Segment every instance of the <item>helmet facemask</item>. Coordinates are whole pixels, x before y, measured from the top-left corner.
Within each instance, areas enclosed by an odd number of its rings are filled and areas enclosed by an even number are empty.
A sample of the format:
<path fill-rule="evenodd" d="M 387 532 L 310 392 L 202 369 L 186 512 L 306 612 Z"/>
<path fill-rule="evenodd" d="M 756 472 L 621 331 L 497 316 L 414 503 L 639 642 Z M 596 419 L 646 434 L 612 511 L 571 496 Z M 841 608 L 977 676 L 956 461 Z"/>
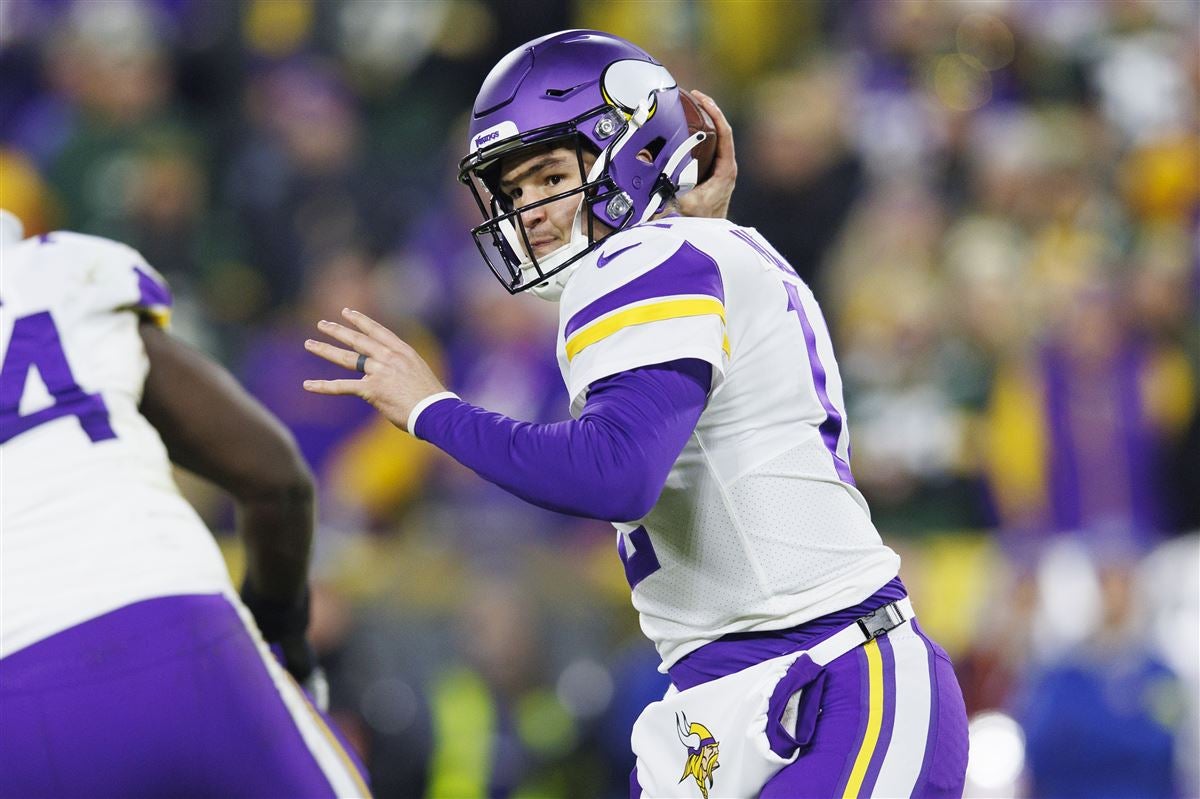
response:
<path fill-rule="evenodd" d="M 459 179 L 471 189 L 484 220 L 471 231 L 485 261 L 510 293 L 529 290 L 542 297 L 557 297 L 578 259 L 596 248 L 606 235 L 650 219 L 680 188 L 689 188 L 695 181 L 690 149 L 704 134 L 690 135 L 677 84 L 668 71 L 644 51 L 621 38 L 597 31 L 576 30 L 547 35 L 514 50 L 498 62 L 484 82 L 474 106 L 469 130 L 470 153 L 460 164 Z M 574 150 L 580 185 L 548 197 L 539 189 L 539 200 L 517 210 L 499 191 L 500 160 L 531 155 L 534 146 L 564 146 Z M 523 216 L 543 205 L 565 201 L 577 204 L 536 213 L 551 215 L 555 239 L 568 241 L 553 252 L 534 257 Z M 585 170 L 585 153 L 596 153 L 596 162 Z M 541 237 L 542 221 L 536 221 L 537 235 Z M 573 209 L 573 224 L 564 229 Z"/>
<path fill-rule="evenodd" d="M 601 106 L 565 123 L 502 139 L 473 152 L 461 163 L 459 178 L 471 191 L 485 221 L 470 231 L 487 265 L 511 294 L 529 290 L 539 296 L 555 300 L 565 284 L 565 270 L 598 245 L 611 229 L 621 229 L 629 224 L 634 210 L 626 194 L 614 184 L 608 175 L 612 157 L 627 139 L 628 119 L 610 106 Z M 556 146 L 573 150 L 580 184 L 517 209 L 499 189 L 501 161 Z M 523 216 L 536 208 L 579 195 L 568 243 L 541 257 L 534 255 Z M 594 130 L 593 135 L 606 137 L 612 142 L 598 153 L 589 138 L 580 132 L 585 125 Z M 586 165 L 585 152 L 596 155 L 590 169 Z"/>

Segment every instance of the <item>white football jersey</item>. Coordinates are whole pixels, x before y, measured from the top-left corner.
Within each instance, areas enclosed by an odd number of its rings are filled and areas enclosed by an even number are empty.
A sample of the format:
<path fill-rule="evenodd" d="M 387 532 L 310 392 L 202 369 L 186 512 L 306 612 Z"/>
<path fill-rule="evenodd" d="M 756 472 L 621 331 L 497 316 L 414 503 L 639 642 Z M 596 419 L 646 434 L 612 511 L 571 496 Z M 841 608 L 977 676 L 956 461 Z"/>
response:
<path fill-rule="evenodd" d="M 849 469 L 850 449 L 840 377 L 826 325 L 811 291 L 757 231 L 712 219 L 667 218 L 614 234 L 579 263 L 561 296 L 558 358 L 575 417 L 583 410 L 589 385 L 602 378 L 637 367 L 686 358 L 702 359 L 713 366 L 713 385 L 696 429 L 672 469 L 657 503 L 643 519 L 617 525 L 619 550 L 644 632 L 654 642 L 666 668 L 692 650 L 729 633 L 784 629 L 859 603 L 898 574 L 899 557 L 881 541 Z"/>
<path fill-rule="evenodd" d="M 151 318 L 165 325 L 172 299 L 165 283 L 135 250 L 109 240 L 58 231 L 0 247 L 0 567 L 0 658 L 87 619 L 139 600 L 168 595 L 233 591 L 218 548 L 201 520 L 176 489 L 164 446 L 153 426 L 137 411 L 149 365 L 138 330 L 139 319 Z"/>

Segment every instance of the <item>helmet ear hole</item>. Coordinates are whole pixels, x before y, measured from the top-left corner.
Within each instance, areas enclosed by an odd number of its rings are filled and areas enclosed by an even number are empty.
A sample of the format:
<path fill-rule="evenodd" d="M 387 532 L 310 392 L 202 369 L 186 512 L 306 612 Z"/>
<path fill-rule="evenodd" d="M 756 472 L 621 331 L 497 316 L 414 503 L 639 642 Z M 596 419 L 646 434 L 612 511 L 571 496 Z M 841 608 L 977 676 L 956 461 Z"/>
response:
<path fill-rule="evenodd" d="M 666 138 L 659 136 L 650 141 L 646 146 L 642 152 L 637 155 L 644 160 L 642 153 L 647 151 L 650 157 L 648 162 L 652 162 L 657 159 L 666 143 Z"/>

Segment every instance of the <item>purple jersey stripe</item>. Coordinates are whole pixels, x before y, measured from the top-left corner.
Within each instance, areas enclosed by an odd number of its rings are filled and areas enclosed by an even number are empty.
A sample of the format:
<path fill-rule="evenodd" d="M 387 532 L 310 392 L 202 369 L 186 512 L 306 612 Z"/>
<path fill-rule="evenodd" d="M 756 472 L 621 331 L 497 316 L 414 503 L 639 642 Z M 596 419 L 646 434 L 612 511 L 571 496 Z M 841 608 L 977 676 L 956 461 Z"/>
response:
<path fill-rule="evenodd" d="M 646 273 L 594 301 L 572 316 L 565 327 L 564 338 L 570 338 L 576 331 L 606 314 L 635 302 L 677 295 L 710 295 L 724 302 L 723 284 L 715 260 L 686 241 L 667 259 Z"/>
<path fill-rule="evenodd" d="M 896 673 L 895 654 L 890 641 L 886 635 L 876 639 L 879 645 L 883 669 L 883 715 L 880 733 L 873 756 L 869 764 L 861 789 L 862 795 L 871 796 L 889 747 L 895 720 L 896 692 Z"/>
<path fill-rule="evenodd" d="M 856 485 L 848 464 L 837 452 L 838 445 L 843 427 L 842 416 L 830 400 L 827 390 L 827 376 L 818 352 L 815 332 L 806 315 L 796 285 L 786 281 L 784 285 L 790 300 L 790 310 L 794 310 L 802 325 L 811 369 L 818 398 L 826 413 L 826 418 L 819 428 L 824 442 L 833 457 L 835 467 L 840 479 L 851 485 Z"/>
<path fill-rule="evenodd" d="M 172 307 L 173 299 L 170 291 L 165 285 L 137 266 L 133 267 L 137 277 L 140 297 L 138 307 L 155 308 Z"/>

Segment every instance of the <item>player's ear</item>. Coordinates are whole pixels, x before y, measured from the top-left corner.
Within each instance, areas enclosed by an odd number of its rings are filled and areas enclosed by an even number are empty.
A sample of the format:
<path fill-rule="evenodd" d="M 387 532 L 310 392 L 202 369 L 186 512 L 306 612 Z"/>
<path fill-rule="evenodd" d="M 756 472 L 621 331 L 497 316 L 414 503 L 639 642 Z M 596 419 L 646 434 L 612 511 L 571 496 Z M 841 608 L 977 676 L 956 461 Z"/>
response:
<path fill-rule="evenodd" d="M 648 149 L 643 148 L 637 155 L 637 158 L 643 162 L 648 164 L 653 163 L 653 157 L 651 153 Z"/>

